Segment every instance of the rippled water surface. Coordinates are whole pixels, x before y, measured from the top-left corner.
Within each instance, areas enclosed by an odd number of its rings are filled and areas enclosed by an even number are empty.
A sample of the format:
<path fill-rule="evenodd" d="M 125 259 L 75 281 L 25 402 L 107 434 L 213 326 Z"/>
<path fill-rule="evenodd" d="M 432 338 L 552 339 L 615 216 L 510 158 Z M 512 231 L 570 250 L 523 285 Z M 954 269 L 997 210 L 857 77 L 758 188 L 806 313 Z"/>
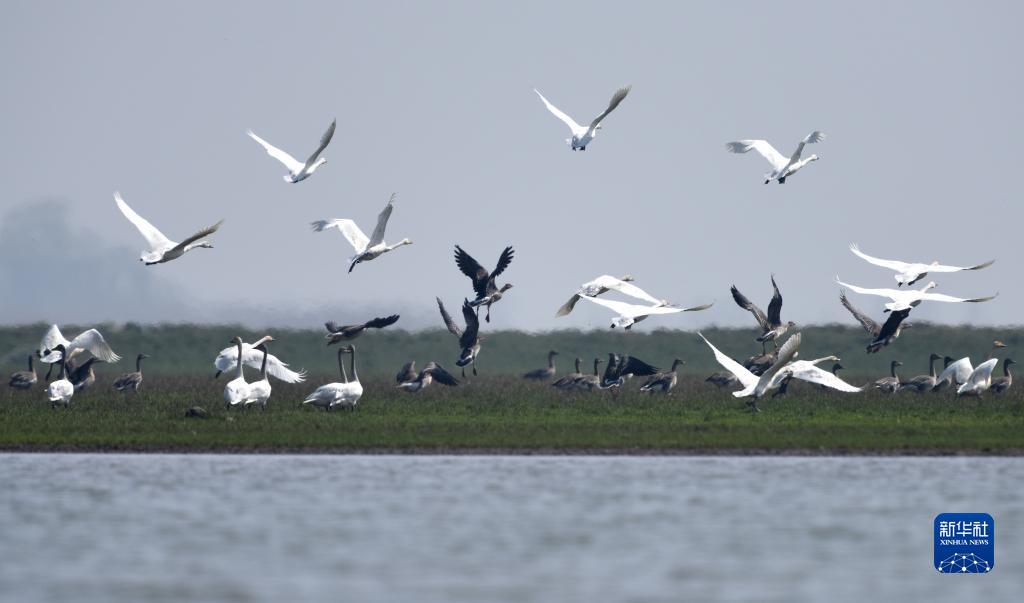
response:
<path fill-rule="evenodd" d="M 545 457 L 0 454 L 1 589 L 8 601 L 454 601 L 459 602 L 753 600 L 763 601 L 1020 600 L 1024 578 L 1024 460 L 1006 458 Z M 932 522 L 937 512 L 984 511 L 995 516 L 996 561 L 989 575 L 944 576 L 932 570 Z"/>

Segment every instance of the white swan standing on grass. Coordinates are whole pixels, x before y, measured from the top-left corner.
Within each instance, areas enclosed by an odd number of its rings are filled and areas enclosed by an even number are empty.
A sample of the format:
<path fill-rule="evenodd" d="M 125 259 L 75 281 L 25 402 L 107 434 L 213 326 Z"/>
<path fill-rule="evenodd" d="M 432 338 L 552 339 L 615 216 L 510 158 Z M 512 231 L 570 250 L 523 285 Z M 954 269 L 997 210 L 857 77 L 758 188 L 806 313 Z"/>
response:
<path fill-rule="evenodd" d="M 137 229 L 149 245 L 149 250 L 144 250 L 139 259 L 147 265 L 151 265 L 168 262 L 180 257 L 190 250 L 198 248 L 213 248 L 212 244 L 202 239 L 216 232 L 222 224 L 222 220 L 195 233 L 180 243 L 171 240 L 149 222 L 138 214 L 124 202 L 119 192 L 115 192 L 114 197 L 117 205 L 122 213 Z"/>
<path fill-rule="evenodd" d="M 667 305 L 666 301 L 656 299 L 645 291 L 630 283 L 635 279 L 631 274 L 618 278 L 608 275 L 602 275 L 590 281 L 582 284 L 577 291 L 556 313 L 556 317 L 565 316 L 572 312 L 579 299 L 583 296 L 596 297 L 612 290 L 635 298 L 644 300 L 653 305 L 662 303 Z"/>
<path fill-rule="evenodd" d="M 759 410 L 755 401 L 764 396 L 774 386 L 778 384 L 774 379 L 777 373 L 796 356 L 802 337 L 800 333 L 793 335 L 779 348 L 776 362 L 758 377 L 739 363 L 720 351 L 704 337 L 702 333 L 697 333 L 711 349 L 720 365 L 735 376 L 743 387 L 740 391 L 731 392 L 734 397 L 745 397 L 752 396 L 752 400 L 748 404 L 754 410 Z"/>
<path fill-rule="evenodd" d="M 288 175 L 282 176 L 286 183 L 297 183 L 309 177 L 321 166 L 327 162 L 326 158 L 319 157 L 330 142 L 335 132 L 337 120 L 333 120 L 329 127 L 321 139 L 319 146 L 304 163 L 297 160 L 286 152 L 270 144 L 258 136 L 251 130 L 246 131 L 248 135 L 266 150 L 267 154 L 281 162 L 289 171 Z"/>
<path fill-rule="evenodd" d="M 621 327 L 628 331 L 634 324 L 645 319 L 650 315 L 669 314 L 694 311 L 701 311 L 710 308 L 714 303 L 687 308 L 682 308 L 665 305 L 661 302 L 651 306 L 634 304 L 613 300 L 603 299 L 587 296 L 581 296 L 581 298 L 605 307 L 616 313 L 611 322 L 611 328 Z"/>
<path fill-rule="evenodd" d="M 318 233 L 331 228 L 337 228 L 354 248 L 355 254 L 348 259 L 350 265 L 347 272 L 352 272 L 356 264 L 374 259 L 383 254 L 405 245 L 412 245 L 412 239 L 404 238 L 396 244 L 388 246 L 384 241 L 385 230 L 389 219 L 392 213 L 395 194 L 392 194 L 386 206 L 379 214 L 377 224 L 371 236 L 367 237 L 354 221 L 350 219 L 319 220 L 311 223 L 313 230 Z"/>
<path fill-rule="evenodd" d="M 120 360 L 120 356 L 115 353 L 107 343 L 101 333 L 95 329 L 90 329 L 83 332 L 70 341 L 63 336 L 57 325 L 53 323 L 44 335 L 36 352 L 42 362 L 51 364 L 60 360 L 66 352 L 69 359 L 83 351 L 87 351 L 97 358 L 108 363 L 114 363 Z"/>
<path fill-rule="evenodd" d="M 943 371 L 939 375 L 931 391 L 940 391 L 950 386 L 958 388 L 968 382 L 975 369 L 969 357 L 965 357 L 946 365 Z M 1007 347 L 1002 341 L 994 340 L 987 359 L 991 359 L 997 350 Z"/>
<path fill-rule="evenodd" d="M 255 405 L 261 406 L 261 410 L 266 410 L 267 402 L 272 392 L 272 388 L 268 378 L 267 365 L 268 354 L 266 343 L 274 339 L 268 335 L 261 344 L 255 348 L 258 351 L 262 352 L 262 362 L 260 371 L 261 379 L 249 384 L 249 395 L 245 402 L 245 408 Z"/>
<path fill-rule="evenodd" d="M 956 391 L 957 396 L 980 396 L 989 389 L 993 370 L 999 362 L 997 358 L 990 358 L 981 364 L 972 371 L 966 381 Z"/>
<path fill-rule="evenodd" d="M 923 301 L 934 301 L 952 303 L 979 303 L 989 301 L 997 297 L 998 293 L 992 296 L 964 299 L 943 294 L 929 293 L 929 290 L 938 285 L 932 280 L 920 289 L 894 290 L 885 288 L 881 289 L 874 289 L 864 288 L 845 283 L 836 276 L 836 282 L 840 285 L 858 293 L 886 297 L 892 301 L 885 304 L 886 311 L 893 311 L 906 310 L 917 306 Z"/>
<path fill-rule="evenodd" d="M 245 381 L 242 357 L 242 349 L 243 343 L 241 338 L 237 336 L 230 341 L 237 347 L 236 362 L 236 378 L 228 382 L 225 386 L 223 393 L 226 407 L 244 405 L 249 396 L 250 390 L 249 384 Z"/>
<path fill-rule="evenodd" d="M 549 111 L 568 126 L 573 136 L 566 141 L 573 151 L 585 151 L 587 146 L 596 136 L 601 127 L 601 123 L 622 101 L 630 92 L 632 86 L 627 86 L 617 90 L 611 99 L 607 108 L 587 126 L 582 126 L 552 104 L 536 89 L 533 89 Z"/>
<path fill-rule="evenodd" d="M 48 398 L 51 403 L 51 407 L 56 407 L 59 403 L 68 407 L 75 392 L 75 388 L 71 381 L 67 379 L 67 356 L 70 355 L 63 344 L 57 344 L 53 349 L 53 351 L 60 354 L 61 371 L 58 379 L 52 382 L 48 385 L 47 392 Z"/>
<path fill-rule="evenodd" d="M 234 345 L 228 348 L 223 349 L 215 359 L 214 364 L 217 371 L 214 377 L 219 377 L 222 373 L 231 369 L 236 365 L 240 349 L 244 364 L 256 369 L 260 369 L 263 358 L 262 352 L 255 348 L 266 341 L 270 341 L 267 336 L 253 344 L 243 343 L 240 348 Z M 273 355 L 268 355 L 267 363 L 269 375 L 287 383 L 302 383 L 305 379 L 305 371 L 296 372 L 288 368 L 288 366 Z"/>
<path fill-rule="evenodd" d="M 339 370 L 344 381 L 325 384 L 319 387 L 304 400 L 302 404 L 310 404 L 317 407 L 324 408 L 326 412 L 338 406 L 348 407 L 354 409 L 363 393 L 363 387 L 359 381 L 356 370 L 354 346 L 350 345 L 338 349 L 338 356 Z M 344 357 L 346 353 L 352 355 L 351 365 L 353 374 L 353 381 L 349 380 L 344 369 Z"/>
<path fill-rule="evenodd" d="M 751 150 L 755 150 L 763 156 L 771 165 L 772 171 L 765 174 L 764 185 L 776 180 L 780 184 L 784 184 L 787 178 L 808 164 L 819 159 L 817 155 L 813 154 L 805 159 L 801 159 L 801 155 L 806 144 L 819 142 L 825 139 L 826 135 L 820 131 L 813 131 L 800 142 L 792 156 L 787 158 L 780 153 L 770 144 L 764 140 L 743 140 L 726 143 L 726 149 L 731 153 L 746 153 Z"/>
<path fill-rule="evenodd" d="M 977 265 L 963 267 L 938 264 L 938 261 L 934 261 L 929 264 L 919 263 L 911 263 L 894 260 L 879 259 L 862 252 L 856 243 L 852 243 L 849 248 L 851 252 L 869 263 L 895 271 L 894 277 L 899 287 L 905 285 L 910 286 L 926 276 L 931 272 L 946 273 L 965 271 L 973 271 L 983 269 L 992 265 L 995 261 L 994 259 Z"/>

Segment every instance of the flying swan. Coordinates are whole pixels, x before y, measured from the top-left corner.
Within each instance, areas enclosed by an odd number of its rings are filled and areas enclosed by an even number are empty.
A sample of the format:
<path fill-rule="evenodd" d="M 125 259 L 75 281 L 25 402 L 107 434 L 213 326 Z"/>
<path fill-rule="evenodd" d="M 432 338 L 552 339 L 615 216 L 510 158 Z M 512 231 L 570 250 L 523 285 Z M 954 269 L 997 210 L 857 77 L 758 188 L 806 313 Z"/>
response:
<path fill-rule="evenodd" d="M 147 265 L 163 263 L 179 258 L 187 252 L 197 248 L 213 248 L 212 244 L 207 241 L 199 241 L 216 232 L 224 221 L 222 220 L 195 233 L 180 243 L 175 242 L 169 239 L 159 230 L 129 207 L 118 192 L 114 192 L 114 197 L 116 204 L 122 213 L 137 229 L 149 245 L 149 250 L 144 250 L 139 259 Z"/>
<path fill-rule="evenodd" d="M 326 158 L 319 157 L 330 142 L 335 132 L 337 120 L 333 120 L 329 127 L 321 139 L 319 146 L 305 163 L 299 161 L 286 152 L 270 144 L 258 136 L 251 130 L 246 131 L 248 135 L 266 150 L 267 154 L 281 162 L 289 171 L 288 175 L 283 176 L 284 181 L 290 183 L 297 183 L 309 177 L 321 166 L 327 162 Z"/>
<path fill-rule="evenodd" d="M 927 292 L 938 285 L 933 281 L 931 281 L 918 290 L 913 289 L 901 290 L 864 288 L 844 283 L 836 275 L 836 283 L 857 293 L 887 297 L 892 301 L 885 304 L 886 311 L 894 311 L 907 310 L 917 306 L 923 301 L 933 301 L 953 303 L 979 303 L 989 301 L 997 297 L 998 293 L 991 296 L 967 299 Z"/>
<path fill-rule="evenodd" d="M 587 296 L 581 296 L 581 298 L 605 307 L 616 313 L 611 322 L 611 328 L 621 327 L 629 331 L 634 324 L 645 319 L 650 315 L 663 314 L 670 314 L 684 312 L 705 310 L 711 307 L 714 303 L 687 308 L 682 308 L 658 304 L 650 306 L 634 304 L 613 300 L 603 299 Z"/>
<path fill-rule="evenodd" d="M 806 144 L 819 142 L 825 139 L 826 135 L 820 131 L 813 131 L 800 142 L 792 156 L 788 159 L 782 155 L 770 144 L 764 140 L 743 140 L 726 143 L 726 149 L 731 153 L 746 153 L 751 150 L 755 150 L 763 156 L 772 167 L 772 171 L 765 174 L 764 184 L 768 184 L 773 180 L 777 180 L 779 184 L 784 184 L 787 178 L 808 164 L 819 159 L 817 155 L 813 154 L 805 159 L 801 159 L 801 155 Z"/>
<path fill-rule="evenodd" d="M 859 257 L 874 265 L 890 269 L 896 272 L 894 277 L 899 287 L 905 285 L 910 286 L 926 276 L 931 272 L 948 273 L 962 271 L 971 271 L 983 269 L 992 265 L 995 261 L 994 259 L 984 263 L 966 267 L 943 265 L 934 260 L 931 264 L 917 263 L 910 263 L 894 260 L 879 259 L 862 252 L 856 243 L 852 243 L 849 250 Z"/>
<path fill-rule="evenodd" d="M 384 242 L 385 229 L 392 213 L 395 194 L 392 194 L 387 204 L 378 217 L 377 224 L 371 237 L 367 237 L 354 221 L 350 219 L 341 219 L 323 220 L 312 222 L 312 227 L 315 232 L 321 232 L 327 229 L 334 228 L 339 230 L 354 248 L 355 254 L 348 259 L 350 265 L 347 272 L 351 273 L 356 264 L 374 259 L 383 254 L 403 246 L 413 244 L 411 239 L 405 238 L 393 245 L 389 246 Z"/>
<path fill-rule="evenodd" d="M 566 141 L 573 151 L 585 151 L 587 146 L 596 136 L 601 127 L 601 123 L 626 97 L 632 89 L 630 85 L 617 90 L 611 99 L 607 108 L 586 127 L 580 125 L 571 118 L 548 101 L 538 90 L 534 89 L 548 110 L 570 128 L 572 137 Z"/>

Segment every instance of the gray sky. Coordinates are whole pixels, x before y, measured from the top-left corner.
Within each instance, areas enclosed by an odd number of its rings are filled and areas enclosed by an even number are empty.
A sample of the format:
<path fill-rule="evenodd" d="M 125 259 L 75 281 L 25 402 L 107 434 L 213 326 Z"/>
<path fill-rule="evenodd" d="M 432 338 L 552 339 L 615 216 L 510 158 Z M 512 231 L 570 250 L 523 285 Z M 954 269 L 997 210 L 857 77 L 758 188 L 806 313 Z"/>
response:
<path fill-rule="evenodd" d="M 998 257 L 992 269 L 938 278 L 941 293 L 969 297 L 1001 292 L 990 304 L 924 304 L 913 318 L 948 322 L 1017 323 L 1024 287 L 1016 277 L 1021 259 L 1017 140 L 1023 139 L 1020 3 L 649 3 L 406 3 L 50 2 L 8 2 L 0 29 L 0 77 L 6 93 L 0 99 L 0 277 L 6 285 L 0 306 L 3 322 L 116 320 L 223 321 L 299 326 L 401 311 L 405 327 L 439 326 L 434 296 L 454 306 L 472 290 L 451 259 L 456 242 L 489 267 L 506 243 L 517 246 L 506 280 L 517 285 L 494 310 L 493 328 L 608 327 L 609 312 L 589 305 L 558 321 L 552 315 L 580 283 L 600 274 L 632 273 L 654 295 L 688 305 L 718 300 L 708 312 L 653 318 L 637 329 L 754 324 L 729 298 L 731 282 L 764 307 L 774 271 L 785 298 L 783 318 L 805 323 L 851 320 L 838 303 L 834 274 L 865 287 L 891 287 L 892 275 L 849 254 L 849 242 L 878 257 L 968 264 Z M 350 247 L 337 232 L 312 234 L 308 222 L 321 218 L 353 217 L 368 233 L 391 191 L 399 192 L 387 239 L 413 238 L 415 244 L 344 273 Z M 113 190 L 174 240 L 225 217 L 213 250 L 198 250 L 165 266 L 144 267 L 137 261 L 143 240 L 112 202 Z M 781 186 L 760 184 L 767 165 L 758 155 L 727 155 L 725 141 L 764 137 L 786 154 L 813 128 L 830 136 L 811 150 L 822 158 Z M 333 117 L 339 124 L 322 170 L 297 186 L 282 182 L 283 168 L 244 135 L 247 127 L 296 156 L 308 155 Z M 633 89 L 586 153 L 572 153 L 564 143 L 569 131 L 534 96 L 533 86 L 580 122 L 596 116 L 616 88 L 631 82 Z M 851 295 L 857 305 L 880 314 L 883 299 Z"/>

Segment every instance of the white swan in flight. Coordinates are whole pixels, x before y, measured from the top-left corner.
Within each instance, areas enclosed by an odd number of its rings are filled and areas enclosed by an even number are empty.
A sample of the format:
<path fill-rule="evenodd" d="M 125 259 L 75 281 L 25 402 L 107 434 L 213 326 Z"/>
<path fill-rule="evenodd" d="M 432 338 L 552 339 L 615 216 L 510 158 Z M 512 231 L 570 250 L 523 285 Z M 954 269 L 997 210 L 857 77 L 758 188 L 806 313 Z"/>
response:
<path fill-rule="evenodd" d="M 137 229 L 147 242 L 149 249 L 142 252 L 139 260 L 148 265 L 162 263 L 177 259 L 189 251 L 196 248 L 213 248 L 212 244 L 202 239 L 216 232 L 224 221 L 222 220 L 211 226 L 197 232 L 180 243 L 175 242 L 169 239 L 153 225 L 130 208 L 123 199 L 119 192 L 115 192 L 114 197 L 116 204 L 122 213 Z"/>
<path fill-rule="evenodd" d="M 779 386 L 782 381 L 790 377 L 849 393 L 856 393 L 862 391 L 862 388 L 851 385 L 840 378 L 832 372 L 821 369 L 816 365 L 824 361 L 839 362 L 839 358 L 833 355 L 811 360 L 798 360 L 791 362 L 778 371 L 768 389 L 772 389 Z"/>
<path fill-rule="evenodd" d="M 772 171 L 765 174 L 764 184 L 768 184 L 773 180 L 777 180 L 779 184 L 784 184 L 787 178 L 808 164 L 819 159 L 815 153 L 804 159 L 800 158 L 806 144 L 819 142 L 825 139 L 826 135 L 820 131 L 813 131 L 800 142 L 792 156 L 787 158 L 780 153 L 770 144 L 764 140 L 743 140 L 730 142 L 725 145 L 728 151 L 734 153 L 746 153 L 751 150 L 755 150 L 763 156 L 772 167 Z"/>
<path fill-rule="evenodd" d="M 705 310 L 711 307 L 714 303 L 687 308 L 682 308 L 664 305 L 661 301 L 654 305 L 641 305 L 587 296 L 581 296 L 581 298 L 605 307 L 616 313 L 611 322 L 611 328 L 620 327 L 629 330 L 636 323 L 646 319 L 649 315 L 670 314 L 684 312 Z"/>
<path fill-rule="evenodd" d="M 744 397 L 753 396 L 753 401 L 748 403 L 753 410 L 758 410 L 756 400 L 764 396 L 773 386 L 776 374 L 796 356 L 802 337 L 800 333 L 793 335 L 779 348 L 776 362 L 772 365 L 759 376 L 755 375 L 742 365 L 720 351 L 704 337 L 702 333 L 697 333 L 711 349 L 720 365 L 727 371 L 733 374 L 744 388 L 731 394 L 735 397 Z"/>
<path fill-rule="evenodd" d="M 587 146 L 596 136 L 601 127 L 601 123 L 622 101 L 630 92 L 632 86 L 627 86 L 617 90 L 611 99 L 607 108 L 587 126 L 582 126 L 552 104 L 536 89 L 534 90 L 549 111 L 568 126 L 572 133 L 572 137 L 566 141 L 573 151 L 585 151 Z"/>
<path fill-rule="evenodd" d="M 58 346 L 63 346 L 69 359 L 73 358 L 79 352 L 86 351 L 102 361 L 109 363 L 114 363 L 120 360 L 120 356 L 114 352 L 97 329 L 90 329 L 83 332 L 70 341 L 63 336 L 57 325 L 53 323 L 44 335 L 36 352 L 41 361 L 50 364 L 60 361 L 63 354 L 58 350 Z"/>
<path fill-rule="evenodd" d="M 247 135 L 257 142 L 266 150 L 267 154 L 281 162 L 289 171 L 288 175 L 282 176 L 287 183 L 297 183 L 309 177 L 321 166 L 326 163 L 327 159 L 320 156 L 330 142 L 335 132 L 336 126 L 336 120 L 334 120 L 322 137 L 319 146 L 304 163 L 297 160 L 286 152 L 270 144 L 258 136 L 251 130 L 247 130 Z"/>
<path fill-rule="evenodd" d="M 917 306 L 923 301 L 934 301 L 952 303 L 979 303 L 992 300 L 997 297 L 998 293 L 992 296 L 964 299 L 943 294 L 929 293 L 929 290 L 938 285 L 932 280 L 920 289 L 894 290 L 885 288 L 879 289 L 864 288 L 842 282 L 837 275 L 836 282 L 840 285 L 858 293 L 886 297 L 893 301 L 885 304 L 886 311 L 896 311 L 909 309 Z"/>
<path fill-rule="evenodd" d="M 608 275 L 601 275 L 590 281 L 582 284 L 577 291 L 556 313 L 556 318 L 570 314 L 581 296 L 596 297 L 613 290 L 638 299 L 644 300 L 653 305 L 659 304 L 668 305 L 666 301 L 656 299 L 645 291 L 630 283 L 635 279 L 631 274 L 618 278 Z"/>
<path fill-rule="evenodd" d="M 932 272 L 948 273 L 953 272 L 979 270 L 991 266 L 995 261 L 994 259 L 984 263 L 965 267 L 945 265 L 940 264 L 936 260 L 929 264 L 919 263 L 911 263 L 894 260 L 879 259 L 862 252 L 855 242 L 850 247 L 851 252 L 874 265 L 890 269 L 896 272 L 895 276 L 898 286 L 907 285 L 912 285 Z"/>
<path fill-rule="evenodd" d="M 990 388 L 992 372 L 998 363 L 998 358 L 990 358 L 981 364 L 972 371 L 967 379 L 963 384 L 959 386 L 956 393 L 959 396 L 967 395 L 980 396 Z"/>
<path fill-rule="evenodd" d="M 215 378 L 220 376 L 220 374 L 235 367 L 238 357 L 238 350 L 241 349 L 244 364 L 256 369 L 261 369 L 263 358 L 263 353 L 256 349 L 259 345 L 272 339 L 267 336 L 252 344 L 242 343 L 240 348 L 236 345 L 223 349 L 215 359 L 214 364 L 217 371 Z M 305 371 L 296 372 L 288 368 L 288 365 L 279 360 L 275 355 L 267 354 L 267 372 L 272 376 L 286 383 L 302 383 L 305 379 Z"/>
<path fill-rule="evenodd" d="M 347 272 L 351 272 L 356 264 L 374 259 L 383 254 L 403 246 L 413 244 L 411 239 L 405 238 L 393 245 L 388 246 L 384 241 L 385 230 L 393 209 L 394 194 L 392 194 L 387 204 L 378 217 L 377 223 L 371 237 L 367 237 L 354 221 L 350 219 L 337 219 L 316 221 L 311 223 L 313 230 L 318 233 L 331 228 L 337 228 L 354 248 L 355 254 L 347 260 L 351 263 Z"/>

